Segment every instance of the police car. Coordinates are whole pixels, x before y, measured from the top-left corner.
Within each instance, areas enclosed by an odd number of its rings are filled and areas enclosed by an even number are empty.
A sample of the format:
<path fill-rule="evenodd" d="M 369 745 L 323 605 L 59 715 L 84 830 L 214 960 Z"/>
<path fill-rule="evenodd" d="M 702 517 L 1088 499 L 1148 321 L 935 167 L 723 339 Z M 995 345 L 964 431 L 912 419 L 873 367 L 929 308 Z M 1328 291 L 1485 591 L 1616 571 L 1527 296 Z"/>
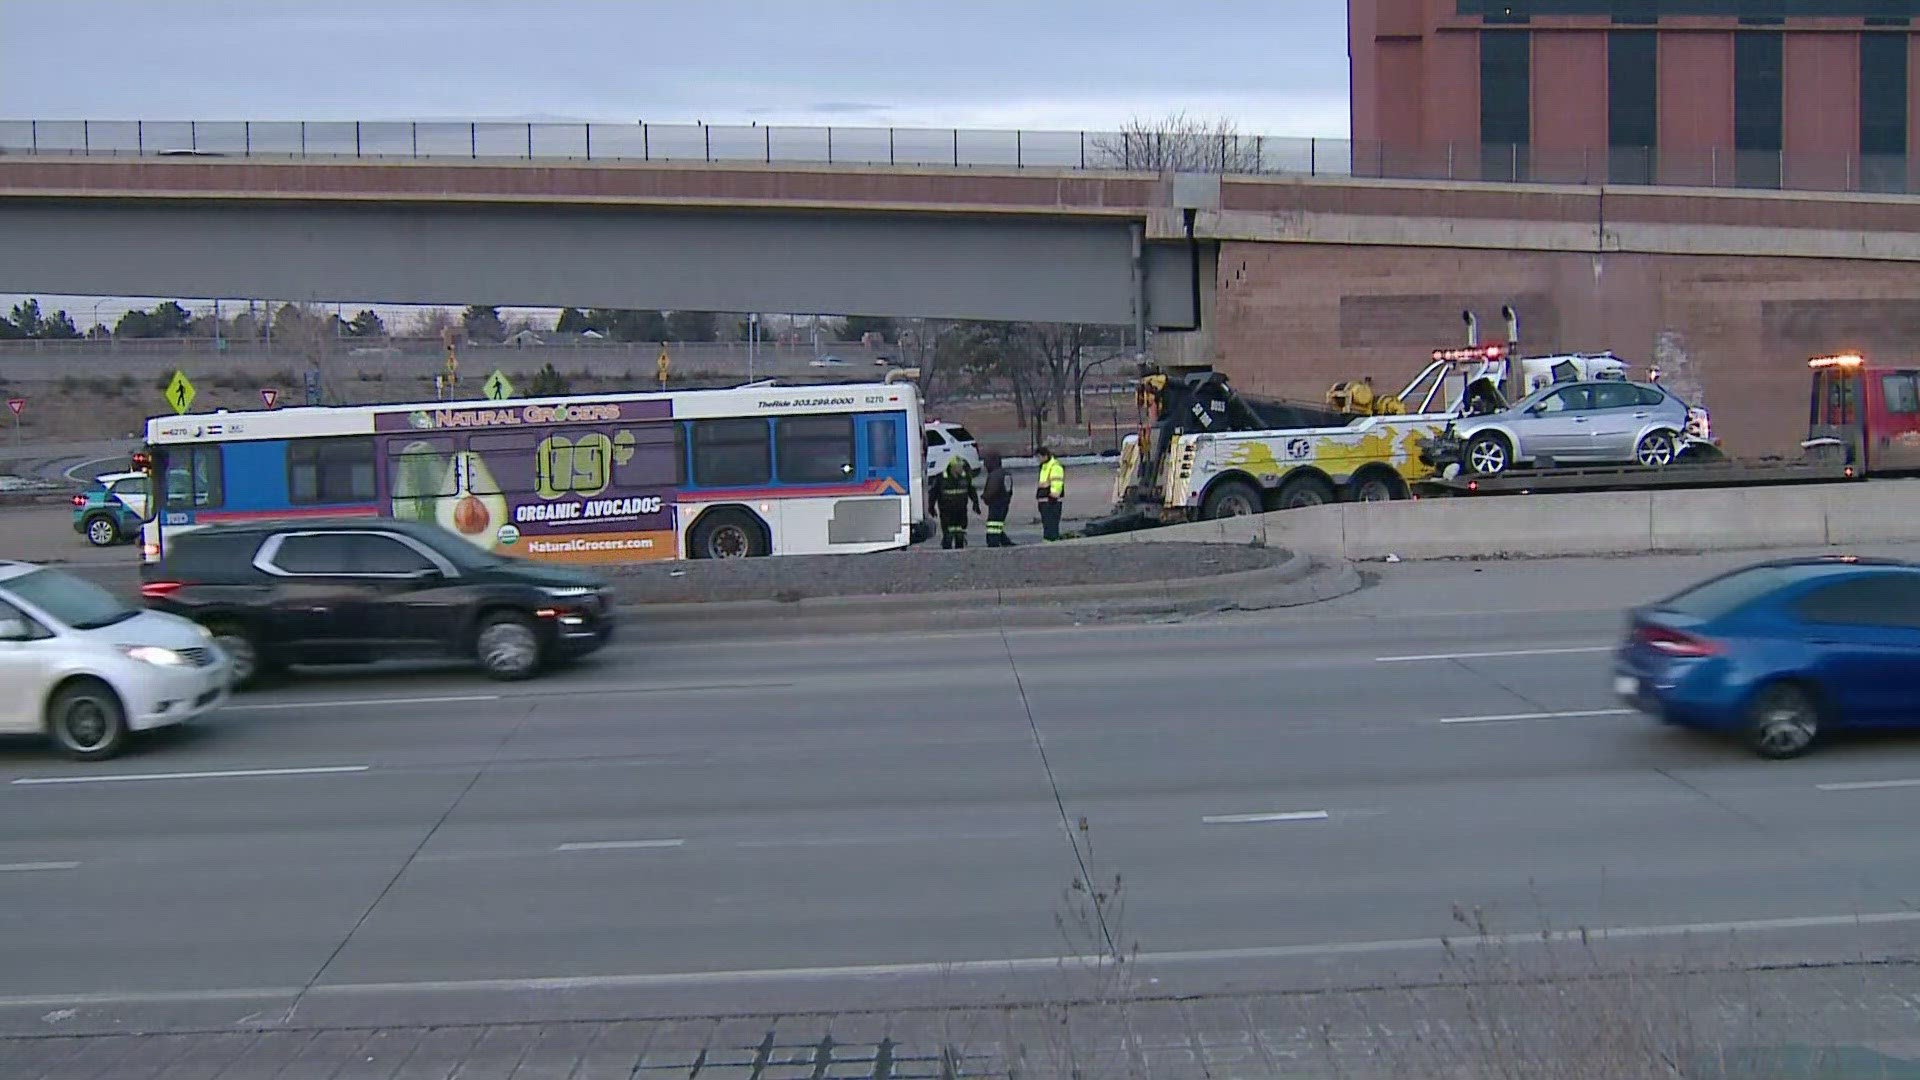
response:
<path fill-rule="evenodd" d="M 959 456 L 974 473 L 984 471 L 984 462 L 976 440 L 968 430 L 962 426 L 935 420 L 924 425 L 924 437 L 927 461 L 927 475 L 932 476 L 942 472 L 952 457 Z"/>

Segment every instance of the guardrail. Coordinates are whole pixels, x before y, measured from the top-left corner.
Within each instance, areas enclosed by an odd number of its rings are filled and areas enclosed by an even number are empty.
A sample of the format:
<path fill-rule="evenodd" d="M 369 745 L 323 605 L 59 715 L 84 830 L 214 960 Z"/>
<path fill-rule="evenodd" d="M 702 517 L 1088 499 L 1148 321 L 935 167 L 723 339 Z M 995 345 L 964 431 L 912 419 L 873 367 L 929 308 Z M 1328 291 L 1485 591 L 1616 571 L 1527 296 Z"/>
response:
<path fill-rule="evenodd" d="M 354 121 L 176 121 L 0 120 L 0 154 L 160 157 L 245 157 L 769 163 L 1072 169 L 1087 170 L 1347 174 L 1352 156 L 1348 140 L 1227 134 L 754 125 Z"/>
<path fill-rule="evenodd" d="M 1827 192 L 1920 193 L 1920 161 L 1902 155 L 1628 147 L 1552 151 L 1520 144 L 1405 145 L 1326 138 L 1183 132 L 608 123 L 340 121 L 200 121 L 0 120 L 0 155 L 56 156 L 402 160 L 611 161 L 1013 168 L 1351 177 L 1478 182 L 1770 189 Z"/>

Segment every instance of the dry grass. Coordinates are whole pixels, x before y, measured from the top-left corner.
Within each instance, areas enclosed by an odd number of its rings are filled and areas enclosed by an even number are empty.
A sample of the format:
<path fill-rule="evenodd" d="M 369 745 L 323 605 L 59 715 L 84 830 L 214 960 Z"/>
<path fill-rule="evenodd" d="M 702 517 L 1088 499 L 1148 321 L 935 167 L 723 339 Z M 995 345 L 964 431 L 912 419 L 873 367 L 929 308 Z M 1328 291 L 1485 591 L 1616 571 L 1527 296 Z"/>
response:
<path fill-rule="evenodd" d="M 1243 1057 L 1228 1064 L 1198 1037 L 1168 1056 L 1167 1017 L 1245 1008 L 1242 999 L 1168 999 L 1140 971 L 1141 946 L 1126 931 L 1126 884 L 1121 875 L 1100 865 L 1084 818 L 1076 836 L 1083 869 L 1061 894 L 1055 918 L 1064 956 L 1046 1004 L 950 1011 L 943 1050 L 943 1077 L 998 1076 L 1022 1080 L 1093 1080 L 1205 1075 L 1312 1077 L 1347 1080 L 1814 1080 L 1825 1077 L 1886 1080 L 1907 1075 L 1853 1062 L 1835 1072 L 1841 1051 L 1792 1045 L 1795 1022 L 1766 1012 L 1749 963 L 1733 938 L 1693 939 L 1648 960 L 1581 929 L 1554 929 L 1542 918 L 1536 931 L 1504 932 L 1478 909 L 1454 909 L 1458 933 L 1443 944 L 1440 970 L 1398 980 L 1349 970 L 1330 981 L 1368 989 L 1255 995 L 1262 1015 L 1258 1052 L 1250 1013 Z M 1143 1048 L 1140 1019 L 1158 1020 L 1158 1051 Z M 995 1015 L 1014 1039 L 995 1043 Z M 1275 1044 L 1275 1025 L 1289 1034 Z M 1874 993 L 1863 976 L 1860 995 Z"/>

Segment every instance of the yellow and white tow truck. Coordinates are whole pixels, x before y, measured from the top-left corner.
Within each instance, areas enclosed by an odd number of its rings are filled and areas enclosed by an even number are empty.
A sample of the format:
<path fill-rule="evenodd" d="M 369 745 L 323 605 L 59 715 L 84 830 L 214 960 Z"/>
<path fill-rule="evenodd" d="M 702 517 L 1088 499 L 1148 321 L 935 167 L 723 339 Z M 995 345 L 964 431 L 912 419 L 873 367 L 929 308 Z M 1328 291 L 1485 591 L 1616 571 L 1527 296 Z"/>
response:
<path fill-rule="evenodd" d="M 1142 377 L 1135 394 L 1141 413 L 1140 429 L 1123 442 L 1114 490 L 1114 512 L 1088 531 L 1107 532 L 1182 521 L 1205 520 L 1347 501 L 1385 501 L 1409 498 L 1414 486 L 1436 471 L 1421 459 L 1422 442 L 1436 438 L 1457 417 L 1504 407 L 1508 395 L 1543 383 L 1589 378 L 1621 377 L 1626 364 L 1608 353 L 1511 357 L 1518 318 L 1507 308 L 1509 342 L 1479 343 L 1474 317 L 1466 313 L 1469 345 L 1433 351 L 1430 363 L 1397 394 L 1379 395 L 1368 380 L 1338 383 L 1328 391 L 1324 407 L 1257 403 L 1239 397 L 1223 374 L 1206 367 L 1158 370 Z"/>

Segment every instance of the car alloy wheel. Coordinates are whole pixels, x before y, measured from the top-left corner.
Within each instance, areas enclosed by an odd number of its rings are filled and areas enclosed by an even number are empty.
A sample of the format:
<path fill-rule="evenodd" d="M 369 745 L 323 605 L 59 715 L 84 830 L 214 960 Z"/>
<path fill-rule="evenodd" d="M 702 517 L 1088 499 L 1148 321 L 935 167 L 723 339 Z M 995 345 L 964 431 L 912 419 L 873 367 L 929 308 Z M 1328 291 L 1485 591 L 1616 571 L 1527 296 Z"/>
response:
<path fill-rule="evenodd" d="M 60 720 L 60 725 L 64 740 L 76 750 L 94 751 L 110 736 L 111 724 L 102 703 L 92 697 L 79 697 L 68 704 Z"/>
<path fill-rule="evenodd" d="M 1673 435 L 1663 431 L 1655 431 L 1642 438 L 1637 448 L 1637 458 L 1642 465 L 1658 467 L 1671 464 L 1677 454 L 1677 448 Z"/>
<path fill-rule="evenodd" d="M 119 538 L 119 532 L 112 520 L 103 516 L 92 518 L 86 525 L 86 537 L 93 546 L 103 547 L 112 546 Z"/>
<path fill-rule="evenodd" d="M 243 634 L 231 631 L 223 631 L 215 635 L 215 642 L 230 660 L 230 682 L 235 686 L 245 685 L 253 679 L 258 669 L 258 656 L 257 649 L 252 640 Z"/>
<path fill-rule="evenodd" d="M 1749 737 L 1756 752 L 1769 759 L 1791 758 L 1806 752 L 1819 736 L 1820 724 L 1817 709 L 1805 691 L 1790 685 L 1779 685 L 1766 688 L 1754 702 Z"/>
<path fill-rule="evenodd" d="M 1468 464 L 1471 471 L 1484 475 L 1491 475 L 1504 471 L 1508 463 L 1507 449 L 1504 443 L 1496 437 L 1484 437 L 1475 441 L 1468 447 Z"/>
<path fill-rule="evenodd" d="M 521 678 L 532 673 L 539 663 L 540 649 L 539 638 L 532 627 L 517 619 L 502 619 L 484 626 L 479 636 L 477 649 L 481 663 L 488 673 L 498 678 Z"/>
<path fill-rule="evenodd" d="M 127 738 L 126 721 L 119 702 L 107 686 L 90 680 L 79 680 L 60 691 L 48 705 L 47 732 L 67 756 L 80 760 L 100 760 L 114 756 L 121 750 Z"/>

